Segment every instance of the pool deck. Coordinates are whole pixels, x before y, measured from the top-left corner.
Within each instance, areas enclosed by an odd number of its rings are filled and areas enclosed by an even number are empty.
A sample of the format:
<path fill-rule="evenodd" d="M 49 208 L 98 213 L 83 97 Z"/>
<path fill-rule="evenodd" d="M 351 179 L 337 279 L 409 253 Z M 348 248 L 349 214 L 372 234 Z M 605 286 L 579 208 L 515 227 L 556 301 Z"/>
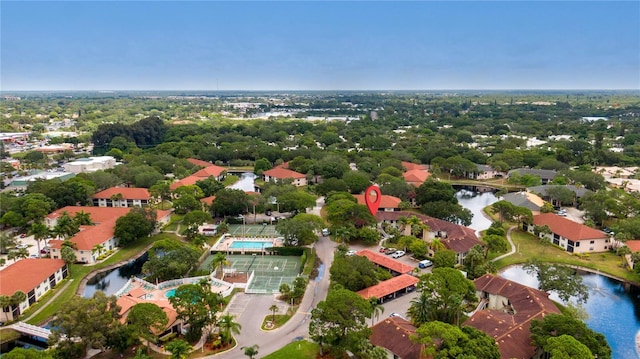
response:
<path fill-rule="evenodd" d="M 213 252 L 217 251 L 246 252 L 263 252 L 263 248 L 262 246 L 259 248 L 233 248 L 231 247 L 234 242 L 249 242 L 268 243 L 264 248 L 271 247 L 278 247 L 282 246 L 282 242 L 281 238 L 270 238 L 250 237 L 248 238 L 231 236 L 227 234 L 225 234 L 212 246 L 211 251 Z"/>
<path fill-rule="evenodd" d="M 182 285 L 187 283 L 180 281 L 172 285 L 172 281 L 160 283 L 157 286 L 134 277 L 118 292 L 117 296 L 122 296 L 126 295 L 150 301 L 168 301 L 166 293 L 177 288 Z M 229 290 L 233 286 L 229 283 L 228 283 L 215 279 L 210 282 L 212 292 L 221 294 Z"/>

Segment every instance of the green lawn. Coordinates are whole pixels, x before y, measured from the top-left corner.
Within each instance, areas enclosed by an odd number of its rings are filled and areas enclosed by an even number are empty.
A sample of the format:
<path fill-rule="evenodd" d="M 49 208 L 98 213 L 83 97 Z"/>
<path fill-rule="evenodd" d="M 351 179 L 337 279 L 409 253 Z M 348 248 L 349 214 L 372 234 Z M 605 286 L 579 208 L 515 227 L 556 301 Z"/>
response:
<path fill-rule="evenodd" d="M 240 177 L 233 175 L 227 175 L 223 181 L 222 184 L 226 187 L 231 185 L 238 181 L 240 178 Z"/>
<path fill-rule="evenodd" d="M 306 341 L 307 340 L 301 340 L 299 341 L 295 341 L 285 346 L 279 350 L 261 358 L 265 359 L 312 359 L 317 357 L 319 353 L 319 348 L 318 344 Z"/>
<path fill-rule="evenodd" d="M 275 317 L 275 321 L 273 322 L 274 326 L 270 328 L 266 327 L 267 322 L 271 322 L 273 318 L 273 314 L 270 314 L 264 317 L 261 327 L 264 330 L 273 330 L 278 328 L 285 324 L 291 317 L 291 315 L 289 314 L 276 314 Z"/>
<path fill-rule="evenodd" d="M 90 266 L 75 264 L 71 265 L 70 274 L 64 281 L 60 283 L 54 288 L 41 300 L 29 308 L 21 317 L 27 317 L 32 313 L 42 307 L 46 306 L 41 312 L 28 320 L 28 323 L 38 325 L 54 315 L 58 308 L 73 297 L 78 289 L 81 280 L 93 270 L 100 269 L 119 262 L 127 260 L 139 253 L 155 241 L 163 238 L 176 237 L 173 234 L 161 233 L 150 237 L 144 238 L 125 248 L 120 249 L 113 255 L 103 262 Z M 52 301 L 48 300 L 60 290 L 64 291 Z M 65 287 L 65 285 L 71 280 L 70 284 Z"/>
<path fill-rule="evenodd" d="M 511 236 L 516 248 L 516 253 L 497 261 L 495 266 L 502 268 L 510 265 L 524 263 L 530 258 L 534 258 L 544 262 L 548 262 L 559 263 L 587 268 L 595 270 L 637 283 L 640 279 L 637 275 L 621 267 L 622 261 L 621 257 L 609 252 L 589 254 L 582 257 L 571 254 L 561 249 L 550 244 L 544 245 L 533 235 L 529 233 L 514 230 Z"/>

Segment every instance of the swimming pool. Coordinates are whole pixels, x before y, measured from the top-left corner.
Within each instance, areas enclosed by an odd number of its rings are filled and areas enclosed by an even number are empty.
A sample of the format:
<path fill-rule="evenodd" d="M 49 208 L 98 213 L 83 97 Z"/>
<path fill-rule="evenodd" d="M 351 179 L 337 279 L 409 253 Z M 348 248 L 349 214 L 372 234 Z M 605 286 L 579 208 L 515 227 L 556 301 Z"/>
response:
<path fill-rule="evenodd" d="M 173 288 L 175 289 L 168 290 L 164 295 L 166 298 L 170 298 L 175 296 L 175 290 L 177 289 Z"/>
<path fill-rule="evenodd" d="M 229 247 L 229 249 L 250 249 L 259 250 L 265 248 L 273 247 L 273 241 L 233 241 Z"/>

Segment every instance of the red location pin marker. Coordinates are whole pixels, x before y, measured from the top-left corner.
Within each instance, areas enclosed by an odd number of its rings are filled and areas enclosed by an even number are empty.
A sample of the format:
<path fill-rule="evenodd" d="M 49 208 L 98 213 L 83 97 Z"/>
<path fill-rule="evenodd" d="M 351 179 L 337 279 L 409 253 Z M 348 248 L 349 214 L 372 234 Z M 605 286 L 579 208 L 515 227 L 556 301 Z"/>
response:
<path fill-rule="evenodd" d="M 364 198 L 367 206 L 371 214 L 374 216 L 378 209 L 380 205 L 382 197 L 381 192 L 378 186 L 372 185 L 366 189 Z"/>

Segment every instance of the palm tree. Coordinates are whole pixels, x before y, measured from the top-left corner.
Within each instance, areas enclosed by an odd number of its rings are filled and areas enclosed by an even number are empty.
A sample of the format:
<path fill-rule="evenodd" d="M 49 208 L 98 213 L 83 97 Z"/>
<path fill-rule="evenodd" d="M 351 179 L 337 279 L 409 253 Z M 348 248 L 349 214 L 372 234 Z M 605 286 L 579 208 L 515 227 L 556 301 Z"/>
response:
<path fill-rule="evenodd" d="M 409 225 L 411 234 L 415 237 L 421 238 L 423 237 L 422 235 L 425 230 L 428 230 L 428 226 L 427 226 L 423 223 L 421 219 L 415 216 L 412 216 L 405 221 Z"/>
<path fill-rule="evenodd" d="M 231 342 L 233 333 L 238 334 L 240 333 L 241 325 L 234 321 L 234 316 L 229 314 L 221 316 L 218 322 L 218 326 L 222 337 L 222 343 L 226 345 Z"/>
<path fill-rule="evenodd" d="M 20 306 L 18 305 L 23 302 L 27 299 L 27 295 L 23 292 L 18 290 L 10 297 L 10 305 Z M 14 320 L 16 319 L 18 318 L 14 318 Z"/>
<path fill-rule="evenodd" d="M 119 193 L 112 195 L 110 198 L 112 202 L 112 206 L 115 207 L 120 207 L 120 203 L 119 202 L 124 198 L 122 194 L 123 193 Z"/>
<path fill-rule="evenodd" d="M 25 248 L 19 248 L 8 253 L 7 258 L 9 260 L 14 260 L 14 262 L 18 260 L 19 259 L 26 258 L 30 255 L 29 254 L 28 250 Z"/>
<path fill-rule="evenodd" d="M 253 345 L 249 347 L 244 347 L 240 348 L 243 349 L 245 355 L 252 359 L 258 354 L 258 350 L 256 350 L 260 347 L 256 344 Z"/>
<path fill-rule="evenodd" d="M 411 320 L 413 324 L 417 327 L 431 320 L 432 318 L 431 311 L 431 303 L 430 298 L 431 294 L 424 291 L 422 291 L 419 296 L 413 299 L 407 313 Z"/>
<path fill-rule="evenodd" d="M 102 252 L 105 248 L 103 244 L 96 244 L 92 249 L 92 253 L 94 256 L 97 252 L 97 257 L 99 257 L 102 253 Z"/>
<path fill-rule="evenodd" d="M 186 359 L 191 351 L 192 347 L 189 343 L 181 339 L 176 339 L 166 344 L 165 349 L 171 353 L 171 359 Z"/>
<path fill-rule="evenodd" d="M 90 213 L 87 213 L 83 211 L 85 210 L 81 210 L 81 211 L 76 213 L 74 217 L 75 222 L 79 225 L 92 225 L 94 224 L 91 219 Z"/>
<path fill-rule="evenodd" d="M 226 254 L 223 252 L 219 252 L 214 255 L 211 266 L 212 271 L 216 269 L 218 267 L 220 267 L 220 273 L 219 277 L 222 278 L 223 276 L 224 269 L 224 265 L 228 264 L 229 262 L 226 257 Z"/>
<path fill-rule="evenodd" d="M 372 318 L 371 316 L 372 324 L 373 327 L 374 323 L 374 316 L 376 319 L 380 317 L 380 315 L 384 313 L 384 305 L 380 304 L 378 299 L 374 297 L 370 297 L 372 298 L 369 298 L 369 302 L 372 307 Z"/>
<path fill-rule="evenodd" d="M 41 248 L 40 247 L 40 241 L 44 240 L 45 239 L 49 236 L 51 232 L 47 226 L 43 223 L 39 222 L 34 222 L 31 226 L 29 233 L 33 235 L 36 242 L 37 246 L 38 253 L 40 253 Z"/>
<path fill-rule="evenodd" d="M 404 216 L 400 216 L 398 219 L 399 227 L 399 231 L 404 234 L 406 226 L 407 226 L 408 222 L 408 218 Z"/>
<path fill-rule="evenodd" d="M 3 322 L 5 322 L 10 321 L 9 314 L 12 311 L 5 311 L 4 308 L 8 307 L 13 304 L 12 303 L 11 297 L 6 295 L 0 295 L 0 310 L 1 308 L 0 313 L 4 313 L 4 317 Z"/>
<path fill-rule="evenodd" d="M 66 239 L 69 238 L 79 232 L 79 226 L 71 216 L 65 211 L 58 220 L 54 229 L 54 233 Z"/>
<path fill-rule="evenodd" d="M 274 305 L 270 306 L 269 310 L 272 311 L 272 322 L 275 323 L 275 314 L 279 309 L 277 305 L 273 304 Z"/>

